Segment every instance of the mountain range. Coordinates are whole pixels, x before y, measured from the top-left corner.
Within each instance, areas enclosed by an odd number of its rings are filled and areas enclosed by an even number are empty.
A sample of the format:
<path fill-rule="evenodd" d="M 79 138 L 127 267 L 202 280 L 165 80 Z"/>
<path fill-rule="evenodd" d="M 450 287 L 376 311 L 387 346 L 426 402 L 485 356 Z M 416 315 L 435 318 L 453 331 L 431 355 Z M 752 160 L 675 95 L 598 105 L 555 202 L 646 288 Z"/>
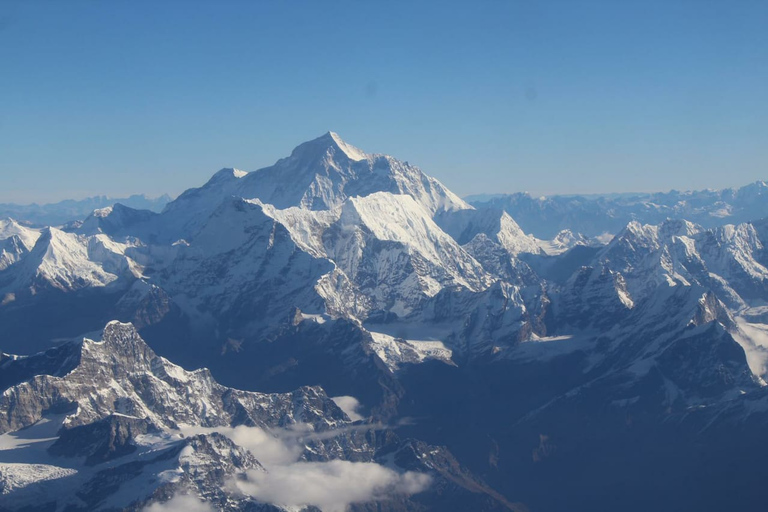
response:
<path fill-rule="evenodd" d="M 643 193 L 592 195 L 559 195 L 535 197 L 525 193 L 473 196 L 465 199 L 478 208 L 496 207 L 507 211 L 525 231 L 538 237 L 549 238 L 554 237 L 558 231 L 566 229 L 588 236 L 614 235 L 631 221 L 636 221 L 646 224 L 658 224 L 668 219 L 692 221 L 707 228 L 711 228 L 729 224 L 737 224 L 768 217 L 768 184 L 764 181 L 758 181 L 742 187 L 714 190 L 680 191 L 674 190 L 662 193 Z"/>
<path fill-rule="evenodd" d="M 768 419 L 768 227 L 760 183 L 736 191 L 602 200 L 510 196 L 469 204 L 418 168 L 389 156 L 363 152 L 331 132 L 301 145 L 272 166 L 251 172 L 225 168 L 156 211 L 119 204 L 95 209 L 77 223 L 38 227 L 8 219 L 0 224 L 0 510 L 203 510 L 370 511 L 747 510 L 762 510 Z"/>
<path fill-rule="evenodd" d="M 95 196 L 79 200 L 67 200 L 45 204 L 28 204 L 0 203 L 0 218 L 12 218 L 25 224 L 38 227 L 51 225 L 58 226 L 81 220 L 97 209 L 109 207 L 117 203 L 136 209 L 145 209 L 153 211 L 160 211 L 172 198 L 166 194 L 155 198 L 150 198 L 145 195 L 137 194 L 128 197 L 120 198 L 114 198 L 106 196 Z"/>

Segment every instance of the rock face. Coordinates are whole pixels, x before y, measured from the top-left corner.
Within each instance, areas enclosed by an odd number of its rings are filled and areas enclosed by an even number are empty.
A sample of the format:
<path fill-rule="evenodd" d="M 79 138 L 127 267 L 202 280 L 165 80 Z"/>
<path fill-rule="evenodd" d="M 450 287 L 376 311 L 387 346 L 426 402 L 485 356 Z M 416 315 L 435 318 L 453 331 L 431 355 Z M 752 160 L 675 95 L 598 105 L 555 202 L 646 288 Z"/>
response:
<path fill-rule="evenodd" d="M 756 211 L 763 189 L 756 185 L 743 192 L 690 194 L 672 210 L 692 218 L 656 219 L 679 194 L 656 198 L 655 206 L 616 201 L 554 200 L 523 208 L 518 218 L 503 201 L 471 206 L 415 167 L 385 155 L 367 154 L 330 133 L 301 145 L 274 166 L 251 172 L 223 168 L 201 187 L 186 191 L 157 214 L 115 204 L 65 228 L 32 228 L 10 221 L 0 224 L 0 347 L 13 354 L 0 356 L 0 431 L 9 450 L 0 450 L 4 503 L 44 510 L 51 494 L 73 509 L 136 509 L 190 493 L 226 510 L 337 510 L 563 510 L 581 502 L 588 510 L 762 509 L 756 497 L 765 474 L 761 433 L 766 426 L 768 362 L 768 262 L 766 221 L 753 216 L 736 225 L 711 222 L 712 212 L 730 210 L 732 220 Z M 291 479 L 295 463 L 334 463 L 335 474 L 346 474 L 345 463 L 386 487 L 360 491 L 366 500 L 337 503 L 320 496 L 294 504 L 295 492 L 260 501 L 243 490 L 281 489 L 270 478 Z M 252 439 L 270 431 L 280 453 L 291 455 L 279 464 Z M 355 424 L 328 395 L 356 405 L 367 420 Z M 302 466 L 301 470 L 323 478 L 332 466 Z M 22 436 L 36 434 L 35 450 L 20 450 Z M 525 228 L 534 216 L 547 225 L 544 231 Z M 612 240 L 593 238 L 611 221 Z M 674 483 L 696 481 L 697 494 Z"/>

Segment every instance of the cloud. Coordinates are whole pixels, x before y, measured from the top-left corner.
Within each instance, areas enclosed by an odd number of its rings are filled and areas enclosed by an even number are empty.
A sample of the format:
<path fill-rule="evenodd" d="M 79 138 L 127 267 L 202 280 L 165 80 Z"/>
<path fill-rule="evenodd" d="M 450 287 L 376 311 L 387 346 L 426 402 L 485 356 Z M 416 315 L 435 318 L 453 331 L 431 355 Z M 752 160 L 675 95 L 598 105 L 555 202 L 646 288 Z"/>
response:
<path fill-rule="evenodd" d="M 201 501 L 195 497 L 190 495 L 176 495 L 170 500 L 164 503 L 154 503 L 142 510 L 145 512 L 215 512 L 214 508 L 210 505 Z"/>
<path fill-rule="evenodd" d="M 396 496 L 409 495 L 424 491 L 431 482 L 431 477 L 425 473 L 411 472 L 399 473 L 394 470 L 375 463 L 335 460 L 324 462 L 305 462 L 300 460 L 307 442 L 328 440 L 350 432 L 380 428 L 380 425 L 353 425 L 325 432 L 315 432 L 310 425 L 298 424 L 290 427 L 268 431 L 260 428 L 247 426 L 207 428 L 196 427 L 182 429 L 186 436 L 204 433 L 217 432 L 230 438 L 234 443 L 247 449 L 258 459 L 266 471 L 254 470 L 247 472 L 246 479 L 234 478 L 228 482 L 228 486 L 258 501 L 286 507 L 316 506 L 324 512 L 344 512 L 350 504 L 385 500 Z"/>
<path fill-rule="evenodd" d="M 349 418 L 353 421 L 363 420 L 365 418 L 360 413 L 361 404 L 357 399 L 351 396 L 338 396 L 331 398 L 342 411 L 346 413 Z"/>
<path fill-rule="evenodd" d="M 187 437 L 199 434 L 209 434 L 215 432 L 225 436 L 232 440 L 235 444 L 249 450 L 259 461 L 265 467 L 289 464 L 299 459 L 304 447 L 298 442 L 305 434 L 309 434 L 305 425 L 300 424 L 288 429 L 278 429 L 274 432 L 269 432 L 258 427 L 239 426 L 235 427 L 184 427 L 180 430 Z"/>
<path fill-rule="evenodd" d="M 378 430 L 385 427 L 379 424 L 350 425 L 323 432 L 315 432 L 311 425 L 299 423 L 286 428 L 267 430 L 257 427 L 242 426 L 232 427 L 182 427 L 181 432 L 187 436 L 217 432 L 229 438 L 236 444 L 250 451 L 265 468 L 292 463 L 298 461 L 304 451 L 306 443 L 314 441 L 323 441 L 336 438 L 345 434 L 360 431 Z"/>
<path fill-rule="evenodd" d="M 733 337 L 741 346 L 745 352 L 748 365 L 752 373 L 763 379 L 768 378 L 768 328 L 763 324 L 750 323 L 740 317 L 736 321 L 739 328 L 737 333 L 733 333 Z"/>
<path fill-rule="evenodd" d="M 303 446 L 297 442 L 299 433 L 292 430 L 287 430 L 278 431 L 277 435 L 269 433 L 257 427 L 238 426 L 223 434 L 230 438 L 234 443 L 247 449 L 256 457 L 263 466 L 268 468 L 292 463 L 299 459 L 303 451 Z"/>
<path fill-rule="evenodd" d="M 324 512 L 344 512 L 350 504 L 389 499 L 398 495 L 408 495 L 420 492 L 427 488 L 432 478 L 423 473 L 409 472 L 401 474 L 375 463 L 356 463 L 339 460 L 325 462 L 300 462 L 272 468 L 266 473 L 255 471 L 248 472 L 247 480 L 238 480 L 234 483 L 241 492 L 260 501 L 286 507 L 316 506 Z"/>

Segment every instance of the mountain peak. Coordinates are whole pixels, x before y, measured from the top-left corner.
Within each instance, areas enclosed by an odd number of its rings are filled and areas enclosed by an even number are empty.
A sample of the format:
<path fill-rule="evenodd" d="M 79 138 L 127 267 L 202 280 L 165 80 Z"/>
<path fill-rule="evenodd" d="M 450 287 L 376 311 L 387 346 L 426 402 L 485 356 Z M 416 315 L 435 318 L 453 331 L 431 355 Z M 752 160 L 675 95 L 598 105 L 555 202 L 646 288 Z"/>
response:
<path fill-rule="evenodd" d="M 439 211 L 452 211 L 472 208 L 437 180 L 426 175 L 416 167 L 383 154 L 369 154 L 343 141 L 337 133 L 329 131 L 319 137 L 298 145 L 288 157 L 279 159 L 274 165 L 243 174 L 233 169 L 224 169 L 215 174 L 203 187 L 188 190 L 167 205 L 163 213 L 165 225 L 171 227 L 174 233 L 170 238 L 176 240 L 192 236 L 225 199 L 231 196 L 249 199 L 257 199 L 278 209 L 297 207 L 310 210 L 329 210 L 339 206 L 350 197 L 365 196 L 378 192 L 409 195 L 433 214 Z"/>
<path fill-rule="evenodd" d="M 352 161 L 361 161 L 367 159 L 368 155 L 363 151 L 347 143 L 336 133 L 332 131 L 329 131 L 317 138 L 304 143 L 294 149 L 292 156 L 297 157 L 311 156 L 315 157 L 320 154 L 325 154 L 331 151 L 335 157 L 339 152 Z"/>

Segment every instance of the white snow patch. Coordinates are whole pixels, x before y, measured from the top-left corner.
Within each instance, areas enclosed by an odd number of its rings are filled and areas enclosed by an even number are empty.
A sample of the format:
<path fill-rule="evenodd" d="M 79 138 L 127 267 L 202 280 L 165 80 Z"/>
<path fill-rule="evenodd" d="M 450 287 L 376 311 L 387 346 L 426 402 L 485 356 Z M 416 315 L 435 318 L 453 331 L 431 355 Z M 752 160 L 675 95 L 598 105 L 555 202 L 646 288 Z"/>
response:
<path fill-rule="evenodd" d="M 540 336 L 533 334 L 526 340 L 523 342 L 529 342 L 544 343 L 554 341 L 560 341 L 572 339 L 573 335 L 546 336 Z"/>
<path fill-rule="evenodd" d="M 326 462 L 300 462 L 287 466 L 276 467 L 268 472 L 249 471 L 247 480 L 236 480 L 235 484 L 240 491 L 261 501 L 287 508 L 313 506 L 317 507 L 323 512 L 345 512 L 351 504 L 383 500 L 392 495 L 411 495 L 425 490 L 431 482 L 431 477 L 427 474 L 412 472 L 398 473 L 384 466 L 374 463 L 352 462 L 340 460 L 334 460 Z"/>
<path fill-rule="evenodd" d="M 321 314 L 307 314 L 302 312 L 301 314 L 302 320 L 308 321 L 312 321 L 319 324 L 323 324 L 327 321 L 325 315 Z"/>
<path fill-rule="evenodd" d="M 10 432 L 0 435 L 0 462 L 8 461 L 10 454 L 9 452 L 37 445 L 36 447 L 43 451 L 55 441 L 58 437 L 57 433 L 65 419 L 67 415 L 58 415 L 43 418 L 30 427 L 14 432 Z"/>
<path fill-rule="evenodd" d="M 446 347 L 442 341 L 436 340 L 423 340 L 403 339 L 381 333 L 371 331 L 372 342 L 370 347 L 392 372 L 396 372 L 403 363 L 421 363 L 428 360 L 437 360 L 452 365 L 456 364 L 452 361 L 452 350 Z"/>

